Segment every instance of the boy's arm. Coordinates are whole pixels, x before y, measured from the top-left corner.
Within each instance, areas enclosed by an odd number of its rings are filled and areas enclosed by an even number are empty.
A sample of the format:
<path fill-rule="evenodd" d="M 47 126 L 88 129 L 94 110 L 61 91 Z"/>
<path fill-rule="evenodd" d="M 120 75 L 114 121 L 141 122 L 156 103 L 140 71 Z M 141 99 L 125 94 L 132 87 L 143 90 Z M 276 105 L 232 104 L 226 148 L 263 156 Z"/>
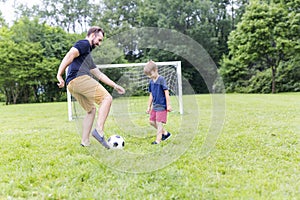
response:
<path fill-rule="evenodd" d="M 152 105 L 153 97 L 151 92 L 149 95 L 148 104 L 147 111 L 145 112 L 150 113 Z"/>
<path fill-rule="evenodd" d="M 165 96 L 166 97 L 167 111 L 170 112 L 172 111 L 172 109 L 170 101 L 169 90 L 164 90 Z"/>

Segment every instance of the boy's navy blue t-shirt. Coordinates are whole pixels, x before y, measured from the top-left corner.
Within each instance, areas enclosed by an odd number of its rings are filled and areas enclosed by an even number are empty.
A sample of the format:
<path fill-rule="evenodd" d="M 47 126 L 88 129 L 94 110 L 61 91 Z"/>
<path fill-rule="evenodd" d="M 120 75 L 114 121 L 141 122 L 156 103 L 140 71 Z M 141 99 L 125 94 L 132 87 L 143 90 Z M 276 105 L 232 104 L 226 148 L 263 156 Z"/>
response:
<path fill-rule="evenodd" d="M 90 70 L 96 68 L 96 66 L 93 61 L 91 54 L 92 48 L 88 40 L 84 39 L 86 40 L 81 40 L 77 41 L 73 47 L 77 49 L 78 49 L 80 55 L 76 58 L 73 61 L 69 66 L 66 81 L 67 86 L 69 82 L 78 76 L 87 75 L 91 76 Z"/>
<path fill-rule="evenodd" d="M 162 111 L 167 109 L 165 93 L 163 92 L 166 90 L 168 90 L 168 87 L 166 82 L 164 78 L 165 77 L 159 76 L 157 80 L 154 82 L 151 78 L 149 85 L 149 92 L 151 92 L 153 97 L 153 110 L 158 111 Z"/>

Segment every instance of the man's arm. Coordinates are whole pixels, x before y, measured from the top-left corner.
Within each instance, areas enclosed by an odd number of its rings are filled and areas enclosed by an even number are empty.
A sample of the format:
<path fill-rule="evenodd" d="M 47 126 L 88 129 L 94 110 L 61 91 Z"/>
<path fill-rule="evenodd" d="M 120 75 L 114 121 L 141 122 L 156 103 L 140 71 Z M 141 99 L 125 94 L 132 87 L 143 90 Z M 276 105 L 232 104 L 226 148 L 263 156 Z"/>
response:
<path fill-rule="evenodd" d="M 117 90 L 119 94 L 123 94 L 125 93 L 125 89 L 117 84 L 108 77 L 97 68 L 95 68 L 90 70 L 93 75 L 99 80 L 107 85 L 111 86 L 112 87 L 116 90 Z"/>
<path fill-rule="evenodd" d="M 75 48 L 73 46 L 65 56 L 62 61 L 59 67 L 57 74 L 57 80 L 60 82 L 57 85 L 60 87 L 58 88 L 63 88 L 65 84 L 64 80 L 62 76 L 64 73 L 67 67 L 71 64 L 74 59 L 80 55 L 79 50 Z"/>

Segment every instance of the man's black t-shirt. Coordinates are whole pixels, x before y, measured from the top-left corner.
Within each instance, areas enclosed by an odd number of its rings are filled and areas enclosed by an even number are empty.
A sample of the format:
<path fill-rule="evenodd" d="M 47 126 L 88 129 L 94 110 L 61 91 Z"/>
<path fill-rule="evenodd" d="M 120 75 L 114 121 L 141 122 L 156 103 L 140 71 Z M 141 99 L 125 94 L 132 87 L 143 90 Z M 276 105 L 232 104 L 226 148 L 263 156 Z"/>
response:
<path fill-rule="evenodd" d="M 91 54 L 92 48 L 88 40 L 84 39 L 86 40 L 81 40 L 77 41 L 73 47 L 77 49 L 78 49 L 80 55 L 76 58 L 73 61 L 70 65 L 68 69 L 66 81 L 67 86 L 69 82 L 78 76 L 87 75 L 91 76 L 90 70 L 96 68 L 96 66 L 93 61 Z"/>

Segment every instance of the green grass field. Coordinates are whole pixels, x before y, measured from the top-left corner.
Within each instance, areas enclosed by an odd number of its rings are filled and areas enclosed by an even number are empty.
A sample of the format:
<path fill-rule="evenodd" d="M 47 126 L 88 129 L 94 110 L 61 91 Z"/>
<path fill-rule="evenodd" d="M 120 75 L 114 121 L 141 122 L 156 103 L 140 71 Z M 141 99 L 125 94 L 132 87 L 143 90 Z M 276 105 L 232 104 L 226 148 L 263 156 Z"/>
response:
<path fill-rule="evenodd" d="M 198 116 L 193 113 L 193 109 L 186 109 L 187 113 L 183 117 L 174 113 L 170 113 L 167 127 L 174 135 L 159 146 L 154 146 L 150 144 L 155 138 L 155 133 L 148 125 L 147 116 L 138 118 L 133 124 L 140 126 L 140 130 L 135 128 L 127 130 L 126 118 L 116 117 L 114 108 L 106 124 L 106 134 L 118 133 L 125 137 L 126 143 L 124 151 L 106 151 L 91 137 L 92 146 L 88 148 L 81 148 L 77 121 L 69 122 L 67 118 L 67 103 L 36 104 L 0 106 L 1 121 L 0 136 L 1 155 L 0 160 L 0 199 L 153 199 L 281 199 L 300 199 L 300 93 L 270 95 L 254 94 L 249 95 L 233 94 L 226 95 L 226 112 L 224 125 L 215 146 L 207 156 L 201 156 L 201 148 L 208 131 L 212 122 L 212 111 L 211 95 L 197 95 L 195 99 L 199 108 Z M 161 151 L 171 155 L 168 146 L 178 147 L 183 139 L 184 144 L 191 143 L 186 150 L 177 157 L 172 158 L 172 162 L 161 168 L 144 172 L 142 168 L 138 169 L 137 173 L 123 171 L 107 165 L 107 157 L 111 161 L 117 156 L 122 156 L 121 152 L 128 152 L 159 155 Z M 132 170 L 129 165 L 135 166 L 141 161 L 137 159 L 135 163 L 123 161 L 118 167 L 123 165 Z M 185 107 L 193 107 L 188 102 L 191 97 L 187 96 L 185 100 Z M 195 136 L 193 140 L 188 140 L 188 135 Z M 123 120 L 124 124 L 118 126 Z M 183 118 L 187 120 L 182 123 Z"/>

